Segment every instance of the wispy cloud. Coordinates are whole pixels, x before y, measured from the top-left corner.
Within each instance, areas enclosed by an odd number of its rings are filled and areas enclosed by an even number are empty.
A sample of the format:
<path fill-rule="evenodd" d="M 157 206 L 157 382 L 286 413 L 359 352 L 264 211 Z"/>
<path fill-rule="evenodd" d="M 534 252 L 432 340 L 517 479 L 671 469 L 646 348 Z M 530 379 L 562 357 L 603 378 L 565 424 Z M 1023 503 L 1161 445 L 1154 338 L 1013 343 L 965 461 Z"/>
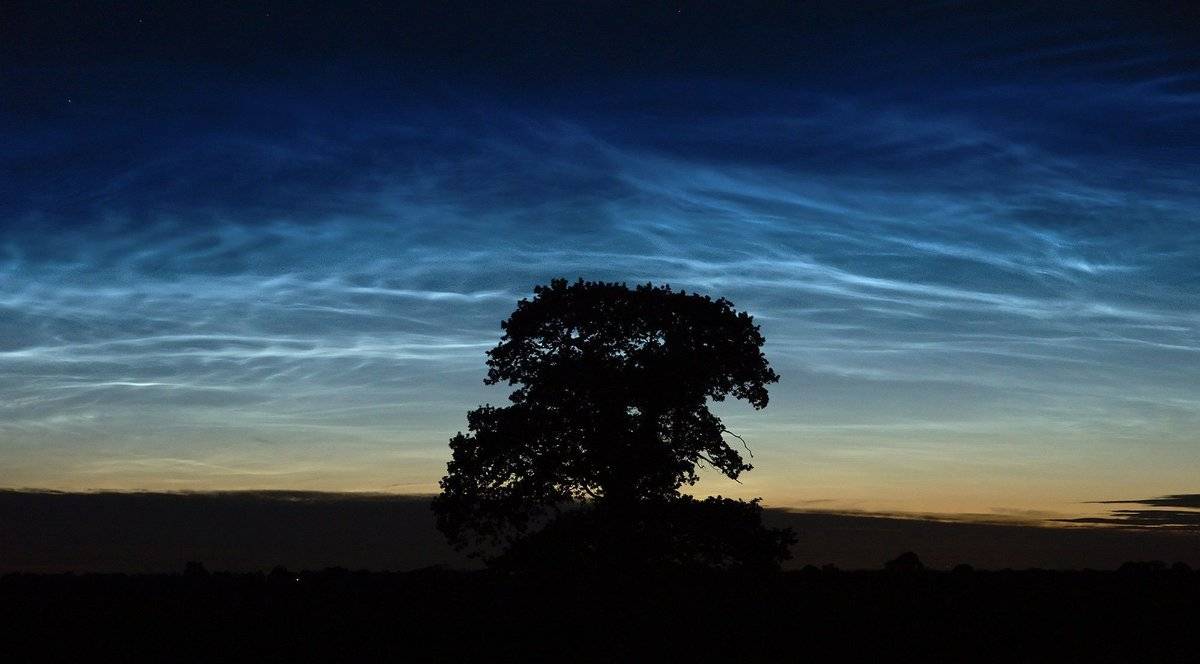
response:
<path fill-rule="evenodd" d="M 1200 421 L 1200 301 L 1191 283 L 1200 271 L 1199 194 L 1187 176 L 1198 158 L 1192 133 L 1161 140 L 1188 111 L 1195 80 L 1166 55 L 1148 62 L 1144 36 L 1084 47 L 1053 42 L 959 44 L 957 53 L 978 63 L 991 78 L 910 79 L 920 94 L 883 81 L 866 91 L 849 86 L 649 73 L 596 82 L 587 96 L 557 88 L 536 103 L 495 93 L 433 93 L 418 103 L 393 90 L 374 97 L 330 79 L 318 82 L 347 107 L 279 85 L 170 87 L 151 74 L 135 94 L 164 103 L 164 116 L 147 117 L 127 100 L 93 95 L 94 117 L 30 115 L 19 136 L 6 136 L 0 228 L 0 450 L 21 451 L 21 473 L 33 473 L 39 445 L 95 459 L 147 446 L 152 459 L 178 459 L 174 473 L 233 449 L 233 462 L 211 467 L 236 476 L 239 445 L 265 431 L 306 451 L 323 444 L 352 451 L 356 466 L 393 449 L 436 450 L 476 402 L 504 397 L 481 386 L 483 351 L 498 339 L 498 323 L 535 284 L 557 276 L 657 282 L 729 296 L 763 323 L 768 355 L 784 376 L 768 410 L 745 423 L 773 443 L 810 453 L 796 435 L 838 444 L 844 433 L 869 429 L 889 439 L 875 454 L 898 459 L 923 437 L 936 436 L 940 452 L 920 456 L 919 466 L 932 475 L 986 440 L 1005 437 L 1018 455 L 1053 439 L 1076 452 L 1059 467 L 1107 463 L 1093 448 L 1131 443 L 1162 451 L 1168 465 Z M 762 465 L 775 487 L 796 480 Z M 95 72 L 122 80 L 140 68 Z M 174 435 L 197 447 L 176 450 Z"/>
<path fill-rule="evenodd" d="M 1132 505 L 1137 507 L 1111 510 L 1108 515 L 1103 516 L 1081 517 L 1059 520 L 1064 522 L 1118 527 L 1142 530 L 1150 529 L 1189 532 L 1200 532 L 1200 494 L 1178 494 L 1144 499 L 1097 501 L 1103 505 Z"/>

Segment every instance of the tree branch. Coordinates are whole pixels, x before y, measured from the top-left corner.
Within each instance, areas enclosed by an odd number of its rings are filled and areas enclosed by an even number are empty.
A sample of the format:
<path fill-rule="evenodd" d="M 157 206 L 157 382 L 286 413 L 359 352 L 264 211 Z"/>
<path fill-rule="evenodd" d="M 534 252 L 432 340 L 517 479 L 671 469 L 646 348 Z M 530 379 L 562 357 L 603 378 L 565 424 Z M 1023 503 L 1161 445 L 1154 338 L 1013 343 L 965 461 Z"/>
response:
<path fill-rule="evenodd" d="M 741 442 L 743 446 L 747 451 L 750 457 L 753 458 L 754 456 L 753 452 L 749 447 L 744 438 L 737 434 L 731 431 L 726 428 L 722 427 L 721 432 L 726 433 L 736 438 Z"/>
<path fill-rule="evenodd" d="M 706 461 L 714 468 L 722 471 L 725 476 L 739 484 L 743 484 L 737 477 L 731 476 L 719 465 L 709 457 L 701 453 L 697 453 L 697 457 L 702 460 Z"/>

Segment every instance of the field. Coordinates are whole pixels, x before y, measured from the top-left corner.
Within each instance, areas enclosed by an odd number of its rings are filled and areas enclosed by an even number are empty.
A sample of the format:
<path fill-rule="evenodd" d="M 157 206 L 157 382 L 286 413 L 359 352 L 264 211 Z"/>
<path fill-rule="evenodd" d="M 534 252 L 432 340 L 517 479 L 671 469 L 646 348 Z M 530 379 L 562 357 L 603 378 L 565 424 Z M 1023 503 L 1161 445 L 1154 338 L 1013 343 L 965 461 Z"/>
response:
<path fill-rule="evenodd" d="M 1200 624 L 1200 572 L 1192 571 L 1200 550 L 1194 533 L 1148 529 L 1039 527 L 768 510 L 770 523 L 795 529 L 799 539 L 782 573 L 754 578 L 704 572 L 585 578 L 566 570 L 546 576 L 512 576 L 481 570 L 444 544 L 424 498 L 373 495 L 254 492 L 217 494 L 61 493 L 0 491 L 0 637 L 6 661 L 198 661 L 811 661 L 1196 661 L 1195 625 Z M 882 564 L 908 549 L 918 553 L 928 569 L 909 572 L 885 571 Z M 1168 563 L 1122 565 L 1123 561 L 1154 559 Z"/>
<path fill-rule="evenodd" d="M 1195 626 L 1200 615 L 1200 574 L 1189 570 L 1130 566 L 1106 572 L 988 571 L 917 572 L 802 570 L 755 578 L 708 574 L 576 578 L 565 575 L 530 578 L 430 569 L 401 573 L 372 573 L 333 569 L 316 572 L 211 573 L 194 566 L 185 573 L 166 575 L 6 575 L 0 582 L 0 623 L 6 627 L 6 652 L 22 654 L 12 661 L 94 661 L 111 655 L 122 661 L 837 661 L 864 659 L 892 661 L 1195 661 Z"/>

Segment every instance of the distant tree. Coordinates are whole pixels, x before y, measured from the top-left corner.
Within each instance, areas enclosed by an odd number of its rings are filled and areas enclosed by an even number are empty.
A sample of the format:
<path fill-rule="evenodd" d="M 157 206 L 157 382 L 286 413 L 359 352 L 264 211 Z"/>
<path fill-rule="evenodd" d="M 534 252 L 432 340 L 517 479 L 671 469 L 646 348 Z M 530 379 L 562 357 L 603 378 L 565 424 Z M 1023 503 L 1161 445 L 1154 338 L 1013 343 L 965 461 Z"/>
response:
<path fill-rule="evenodd" d="M 632 289 L 617 283 L 555 280 L 534 290 L 533 300 L 522 299 L 503 326 L 504 336 L 488 354 L 486 383 L 516 385 L 505 408 L 485 405 L 468 414 L 468 431 L 451 438 L 452 457 L 434 505 L 439 528 L 456 547 L 507 553 L 492 560 L 528 562 L 539 557 L 561 563 L 620 559 L 715 567 L 778 565 L 792 539 L 791 532 L 763 528 L 759 503 L 713 498 L 698 502 L 679 492 L 699 479 L 697 468 L 705 464 L 733 479 L 752 468 L 729 441 L 737 439 L 708 408 L 708 400 L 743 399 L 759 410 L 768 404 L 767 385 L 779 380 L 761 351 L 764 340 L 749 314 L 736 312 L 729 301 L 646 284 Z"/>
<path fill-rule="evenodd" d="M 894 559 L 886 562 L 884 565 L 885 570 L 890 572 L 911 574 L 923 571 L 925 569 L 923 564 L 915 553 L 910 551 L 901 554 Z"/>

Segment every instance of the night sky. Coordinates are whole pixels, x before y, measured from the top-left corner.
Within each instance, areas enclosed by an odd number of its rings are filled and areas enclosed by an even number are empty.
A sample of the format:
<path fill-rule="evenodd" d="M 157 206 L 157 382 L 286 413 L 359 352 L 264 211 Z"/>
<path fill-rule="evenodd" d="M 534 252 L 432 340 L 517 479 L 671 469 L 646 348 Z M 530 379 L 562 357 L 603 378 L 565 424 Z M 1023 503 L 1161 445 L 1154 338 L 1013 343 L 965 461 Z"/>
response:
<path fill-rule="evenodd" d="M 1200 479 L 1200 20 L 1188 3 L 1073 4 L 535 3 L 519 8 L 458 3 L 423 9 L 379 3 L 250 3 L 213 13 L 204 3 L 117 4 L 5 2 L 0 42 L 0 486 L 60 489 L 300 489 L 434 493 L 448 457 L 447 440 L 480 402 L 503 403 L 508 390 L 483 386 L 484 358 L 517 300 L 554 277 L 661 283 L 729 298 L 761 322 L 767 356 L 782 377 L 765 411 L 724 403 L 717 410 L 754 450 L 756 468 L 740 484 L 710 475 L 696 489 L 794 507 L 973 514 L 1017 518 L 1102 512 L 1086 502 L 1195 493 Z"/>

